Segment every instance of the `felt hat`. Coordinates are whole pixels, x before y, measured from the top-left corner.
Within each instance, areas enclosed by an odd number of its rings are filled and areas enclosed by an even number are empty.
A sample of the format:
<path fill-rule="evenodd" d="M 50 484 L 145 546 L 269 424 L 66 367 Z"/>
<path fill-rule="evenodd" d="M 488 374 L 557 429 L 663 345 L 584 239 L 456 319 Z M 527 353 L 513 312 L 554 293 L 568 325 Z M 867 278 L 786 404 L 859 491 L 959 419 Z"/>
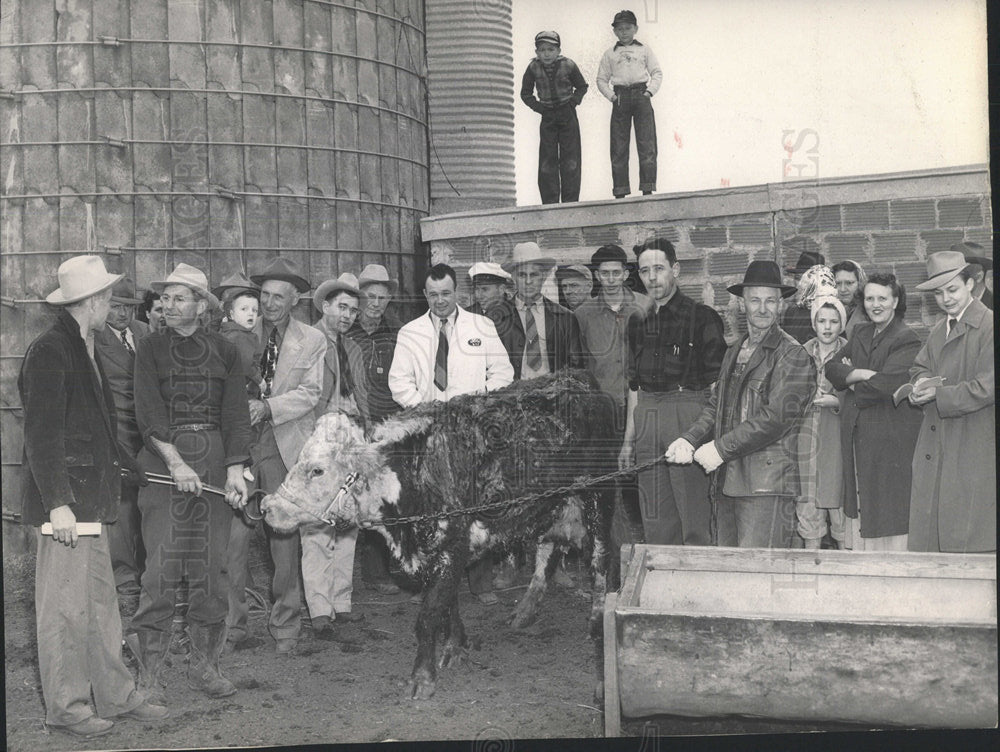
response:
<path fill-rule="evenodd" d="M 212 289 L 212 293 L 219 298 L 230 297 L 234 295 L 238 291 L 244 291 L 253 293 L 259 297 L 260 289 L 258 285 L 253 282 L 240 270 L 230 275 L 226 278 L 216 287 Z"/>
<path fill-rule="evenodd" d="M 556 270 L 556 277 L 557 281 L 578 276 L 588 281 L 593 281 L 591 270 L 586 266 L 582 264 L 559 265 Z"/>
<path fill-rule="evenodd" d="M 985 271 L 991 271 L 993 268 L 993 260 L 980 254 L 985 250 L 980 244 L 966 241 L 952 245 L 950 251 L 962 252 L 968 264 L 977 264 Z"/>
<path fill-rule="evenodd" d="M 810 305 L 810 320 L 814 326 L 818 314 L 821 309 L 826 306 L 832 306 L 837 310 L 841 318 L 841 325 L 842 329 L 846 327 L 848 319 L 846 309 L 835 293 L 831 295 L 823 295 L 813 298 Z"/>
<path fill-rule="evenodd" d="M 790 274 L 800 274 L 817 265 L 825 265 L 825 259 L 824 254 L 814 251 L 804 251 L 799 257 L 795 266 L 784 270 Z"/>
<path fill-rule="evenodd" d="M 59 287 L 45 298 L 47 302 L 54 305 L 66 305 L 80 301 L 108 289 L 122 279 L 124 275 L 108 273 L 102 259 L 95 255 L 79 255 L 64 261 L 58 268 L 57 275 Z"/>
<path fill-rule="evenodd" d="M 208 281 L 206 275 L 199 269 L 185 263 L 179 263 L 165 280 L 150 282 L 150 288 L 161 295 L 166 286 L 178 284 L 188 287 L 193 292 L 207 301 L 210 308 L 222 308 L 219 300 L 208 288 Z"/>
<path fill-rule="evenodd" d="M 546 30 L 538 33 L 535 37 L 535 43 L 536 47 L 542 43 L 548 43 L 557 47 L 561 47 L 560 37 L 558 32 Z"/>
<path fill-rule="evenodd" d="M 277 256 L 270 260 L 257 274 L 251 275 L 250 279 L 259 286 L 268 280 L 280 280 L 290 282 L 300 294 L 308 291 L 311 285 L 302 275 L 298 265 L 286 257 Z"/>
<path fill-rule="evenodd" d="M 321 283 L 313 295 L 313 299 L 314 305 L 319 312 L 323 314 L 323 304 L 331 295 L 340 292 L 347 292 L 355 296 L 360 298 L 361 294 L 358 284 L 358 279 L 353 273 L 345 272 L 335 279 L 330 279 Z"/>
<path fill-rule="evenodd" d="M 530 241 L 515 244 L 512 250 L 512 255 L 510 261 L 503 263 L 502 268 L 508 272 L 513 272 L 518 266 L 529 263 L 534 263 L 541 264 L 550 268 L 556 265 L 556 260 L 551 257 L 543 256 L 540 248 L 538 244 Z"/>
<path fill-rule="evenodd" d="M 131 305 L 141 304 L 144 301 L 136 296 L 134 282 L 130 277 L 124 276 L 113 286 L 111 302 L 120 304 Z"/>
<path fill-rule="evenodd" d="M 915 290 L 927 291 L 939 288 L 953 279 L 970 265 L 962 252 L 954 251 L 943 251 L 930 254 L 926 259 L 928 280 L 915 286 Z"/>
<path fill-rule="evenodd" d="M 390 278 L 387 270 L 384 266 L 376 264 L 368 264 L 362 271 L 357 280 L 358 289 L 363 289 L 367 284 L 378 283 L 384 284 L 389 287 L 391 295 L 398 290 L 398 283 Z"/>
<path fill-rule="evenodd" d="M 469 267 L 468 274 L 474 285 L 478 282 L 505 283 L 512 281 L 511 275 L 507 272 L 498 264 L 494 262 L 478 262 Z"/>
<path fill-rule="evenodd" d="M 741 283 L 729 286 L 727 290 L 734 295 L 741 296 L 745 287 L 770 287 L 779 289 L 784 299 L 796 293 L 796 287 L 783 284 L 779 267 L 774 261 L 766 260 L 757 260 L 751 262 Z"/>
<path fill-rule="evenodd" d="M 612 25 L 613 27 L 619 23 L 629 23 L 633 25 L 638 25 L 636 16 L 631 10 L 620 10 L 614 17 Z"/>
<path fill-rule="evenodd" d="M 627 256 L 624 250 L 620 246 L 613 244 L 608 244 L 597 249 L 591 258 L 591 265 L 595 270 L 601 263 L 608 262 L 619 262 L 625 266 L 627 263 Z"/>

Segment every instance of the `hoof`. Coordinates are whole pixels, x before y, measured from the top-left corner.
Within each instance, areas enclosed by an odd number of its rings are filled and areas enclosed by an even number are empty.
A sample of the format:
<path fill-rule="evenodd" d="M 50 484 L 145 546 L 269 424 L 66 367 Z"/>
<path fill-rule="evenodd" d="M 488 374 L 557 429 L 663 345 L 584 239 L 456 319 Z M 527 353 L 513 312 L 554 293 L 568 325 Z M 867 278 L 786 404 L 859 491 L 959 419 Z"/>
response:
<path fill-rule="evenodd" d="M 436 681 L 411 681 L 409 694 L 411 700 L 426 700 L 431 698 L 435 692 L 436 688 Z"/>
<path fill-rule="evenodd" d="M 441 652 L 441 656 L 438 664 L 439 668 L 449 668 L 461 666 L 467 661 L 468 655 L 468 650 L 458 645 L 445 644 Z"/>
<path fill-rule="evenodd" d="M 533 612 L 525 613 L 515 610 L 508 621 L 509 626 L 516 630 L 524 629 L 532 624 L 536 621 L 537 614 Z"/>

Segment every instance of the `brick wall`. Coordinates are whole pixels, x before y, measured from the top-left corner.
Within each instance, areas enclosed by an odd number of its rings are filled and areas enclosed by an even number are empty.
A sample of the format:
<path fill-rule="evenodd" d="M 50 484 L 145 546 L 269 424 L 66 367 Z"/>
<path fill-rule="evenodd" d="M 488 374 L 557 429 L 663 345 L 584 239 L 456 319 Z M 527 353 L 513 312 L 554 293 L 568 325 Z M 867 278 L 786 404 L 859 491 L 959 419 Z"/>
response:
<path fill-rule="evenodd" d="M 803 250 L 819 250 L 830 264 L 852 258 L 868 270 L 892 270 L 910 292 L 906 322 L 923 336 L 938 314 L 932 296 L 915 292 L 914 285 L 925 278 L 925 256 L 963 240 L 981 243 L 992 258 L 992 223 L 988 172 L 982 165 L 964 168 L 811 181 L 788 182 L 685 194 L 670 194 L 613 201 L 531 207 L 430 217 L 421 221 L 422 238 L 430 245 L 432 261 L 450 263 L 461 272 L 459 291 L 464 300 L 471 293 L 466 269 L 478 260 L 506 261 L 515 243 L 531 239 L 561 263 L 586 262 L 600 245 L 614 242 L 630 252 L 634 245 L 658 234 L 672 240 L 679 254 L 681 290 L 719 309 L 726 319 L 729 336 L 734 336 L 743 328 L 726 287 L 740 280 L 750 260 L 766 258 L 791 266 Z M 550 278 L 546 292 L 555 298 L 554 282 Z"/>

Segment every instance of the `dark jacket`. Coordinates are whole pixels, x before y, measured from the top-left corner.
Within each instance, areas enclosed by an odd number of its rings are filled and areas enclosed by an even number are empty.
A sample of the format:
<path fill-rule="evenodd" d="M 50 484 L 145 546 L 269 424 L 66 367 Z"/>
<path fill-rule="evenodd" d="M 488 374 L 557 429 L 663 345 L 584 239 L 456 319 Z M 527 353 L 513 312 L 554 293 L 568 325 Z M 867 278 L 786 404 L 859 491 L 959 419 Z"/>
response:
<path fill-rule="evenodd" d="M 724 463 L 719 472 L 717 486 L 724 495 L 732 497 L 759 496 L 796 496 L 800 493 L 796 449 L 799 430 L 805 412 L 812 402 L 816 386 L 815 368 L 808 352 L 776 325 L 764 337 L 751 356 L 737 386 L 738 402 L 733 411 L 725 402 L 738 352 L 746 336 L 727 350 L 720 371 L 719 380 L 709 401 L 696 421 L 682 436 L 696 447 L 713 439 Z"/>
<path fill-rule="evenodd" d="M 89 357 L 77 321 L 63 309 L 51 328 L 36 339 L 27 349 L 18 380 L 18 387 L 24 412 L 24 463 L 26 473 L 21 522 L 36 526 L 49 521 L 49 511 L 60 506 L 70 504 L 78 522 L 110 522 L 116 521 L 121 490 L 121 466 L 137 470 L 135 462 L 117 441 L 117 421 L 111 389 L 102 367 L 100 353 L 94 353 L 101 374 L 100 382 Z"/>
<path fill-rule="evenodd" d="M 921 346 L 916 334 L 897 317 L 876 338 L 874 322 L 864 322 L 856 327 L 846 346 L 832 357 L 825 366 L 826 376 L 837 389 L 845 389 L 841 414 L 841 439 L 843 462 L 844 512 L 849 517 L 858 518 L 858 496 L 863 510 L 861 517 L 861 537 L 870 538 L 904 534 L 908 533 L 913 455 L 923 413 L 906 400 L 894 408 L 891 394 L 909 379 L 910 369 Z M 878 372 L 870 380 L 855 384 L 853 390 L 847 389 L 846 376 L 857 367 Z M 851 361 L 851 366 L 842 362 L 845 357 Z"/>
<path fill-rule="evenodd" d="M 135 414 L 134 395 L 134 367 L 135 355 L 127 350 L 120 337 L 106 325 L 95 334 L 95 350 L 100 353 L 101 363 L 112 392 L 117 419 L 118 440 L 135 456 L 142 447 L 142 439 L 138 431 Z M 134 319 L 127 328 L 132 331 L 134 343 L 149 333 L 149 325 Z"/>
<path fill-rule="evenodd" d="M 368 394 L 368 410 L 371 420 L 378 422 L 400 410 L 399 405 L 395 403 L 388 385 L 388 375 L 392 363 L 398 332 L 402 325 L 397 318 L 387 311 L 383 316 L 379 325 L 370 335 L 361 325 L 357 319 L 346 335 L 359 345 L 361 350 Z"/>
<path fill-rule="evenodd" d="M 585 366 L 578 322 L 572 312 L 542 296 L 545 313 L 546 347 L 549 369 L 553 372 L 563 368 L 581 368 Z M 521 318 L 513 301 L 505 301 L 493 307 L 486 315 L 494 322 L 498 334 L 506 349 L 515 373 L 514 379 L 521 379 L 521 369 L 526 339 Z"/>

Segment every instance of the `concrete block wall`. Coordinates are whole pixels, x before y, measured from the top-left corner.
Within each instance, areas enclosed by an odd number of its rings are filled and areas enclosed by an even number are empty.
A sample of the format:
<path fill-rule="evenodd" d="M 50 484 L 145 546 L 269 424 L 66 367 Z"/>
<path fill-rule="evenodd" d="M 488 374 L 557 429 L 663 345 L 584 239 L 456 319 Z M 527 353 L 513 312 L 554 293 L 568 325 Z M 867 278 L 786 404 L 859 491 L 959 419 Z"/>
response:
<path fill-rule="evenodd" d="M 939 314 L 932 296 L 915 292 L 914 285 L 925 278 L 925 256 L 963 240 L 980 243 L 991 258 L 993 237 L 988 170 L 984 165 L 951 169 L 822 180 L 788 182 L 685 194 L 667 194 L 613 201 L 531 207 L 434 216 L 421 220 L 422 238 L 430 247 L 432 262 L 448 262 L 461 272 L 459 290 L 464 301 L 471 294 L 466 270 L 475 261 L 508 261 L 513 244 L 532 239 L 560 263 L 587 262 L 598 246 L 614 242 L 630 253 L 633 246 L 656 235 L 670 239 L 678 251 L 681 290 L 723 312 L 730 338 L 738 335 L 743 328 L 727 286 L 740 281 L 750 261 L 763 258 L 777 261 L 782 267 L 792 266 L 804 250 L 820 251 L 830 264 L 851 258 L 868 270 L 892 270 L 910 292 L 906 322 L 923 336 Z M 556 299 L 554 280 L 550 278 L 545 292 Z"/>

